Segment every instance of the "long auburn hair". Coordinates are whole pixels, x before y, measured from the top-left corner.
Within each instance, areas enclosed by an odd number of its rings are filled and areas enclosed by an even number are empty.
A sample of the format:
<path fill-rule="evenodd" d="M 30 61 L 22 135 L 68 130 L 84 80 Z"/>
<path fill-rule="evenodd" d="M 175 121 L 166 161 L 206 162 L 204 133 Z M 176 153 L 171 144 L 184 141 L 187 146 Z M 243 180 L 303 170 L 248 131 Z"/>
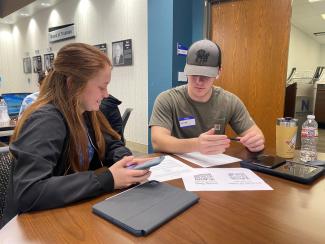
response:
<path fill-rule="evenodd" d="M 111 69 L 112 65 L 111 62 L 105 54 L 95 47 L 81 43 L 71 43 L 60 49 L 54 61 L 53 68 L 46 77 L 41 85 L 39 97 L 34 103 L 25 110 L 18 122 L 10 142 L 12 142 L 18 139 L 21 129 L 26 121 L 34 111 L 45 105 L 50 103 L 59 109 L 66 121 L 69 132 L 67 147 L 67 167 L 75 171 L 85 171 L 89 167 L 87 130 L 85 126 L 83 115 L 81 112 L 79 98 L 88 81 L 94 77 L 98 71 L 104 68 L 108 65 Z M 116 139 L 120 139 L 120 135 L 114 131 L 105 117 L 100 111 L 86 111 L 89 115 L 90 121 L 94 131 L 99 159 L 103 161 L 105 153 L 105 141 L 102 133 L 107 133 Z M 83 163 L 78 163 L 81 158 Z M 67 81 L 69 77 L 69 88 Z"/>

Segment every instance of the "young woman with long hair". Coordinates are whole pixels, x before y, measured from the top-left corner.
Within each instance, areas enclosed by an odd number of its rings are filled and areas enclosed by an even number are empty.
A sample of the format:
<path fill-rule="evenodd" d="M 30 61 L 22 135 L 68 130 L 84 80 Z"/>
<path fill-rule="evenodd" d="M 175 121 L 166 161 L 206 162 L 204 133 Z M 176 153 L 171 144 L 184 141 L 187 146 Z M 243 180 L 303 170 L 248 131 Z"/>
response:
<path fill-rule="evenodd" d="M 128 169 L 127 165 L 143 163 L 146 159 L 135 159 L 120 139 L 120 135 L 114 131 L 99 109 L 102 99 L 109 96 L 107 87 L 110 81 L 112 65 L 108 57 L 96 48 L 86 44 L 78 43 L 71 43 L 60 49 L 54 62 L 53 69 L 46 77 L 41 87 L 38 99 L 29 107 L 25 110 L 18 122 L 11 140 L 10 149 L 13 156 L 14 166 L 8 192 L 5 213 L 7 220 L 17 213 L 59 207 L 117 189 L 124 188 L 147 179 L 151 173 L 147 170 L 136 170 Z"/>

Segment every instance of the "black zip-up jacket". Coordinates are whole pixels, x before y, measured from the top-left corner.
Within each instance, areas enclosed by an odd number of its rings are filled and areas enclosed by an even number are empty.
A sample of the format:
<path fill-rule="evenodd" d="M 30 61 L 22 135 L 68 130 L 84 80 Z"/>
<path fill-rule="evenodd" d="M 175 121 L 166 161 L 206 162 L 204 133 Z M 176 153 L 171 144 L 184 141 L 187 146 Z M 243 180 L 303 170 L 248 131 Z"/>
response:
<path fill-rule="evenodd" d="M 23 126 L 18 139 L 10 145 L 10 150 L 14 157 L 14 166 L 8 189 L 7 200 L 3 222 L 5 223 L 12 218 L 15 214 L 24 212 L 61 207 L 70 203 L 93 197 L 106 192 L 112 192 L 114 189 L 114 180 L 112 174 L 107 168 L 125 156 L 133 154 L 124 145 L 122 141 L 113 139 L 110 135 L 104 134 L 106 145 L 106 150 L 105 159 L 102 164 L 107 167 L 102 167 L 97 155 L 96 150 L 93 158 L 90 163 L 89 170 L 82 172 L 73 172 L 69 171 L 67 175 L 64 175 L 67 168 L 67 142 L 69 138 L 69 132 L 65 120 L 59 110 L 53 104 L 48 104 L 33 112 Z M 95 142 L 94 138 L 94 134 L 89 121 L 87 112 L 85 112 L 85 119 L 92 141 Z"/>

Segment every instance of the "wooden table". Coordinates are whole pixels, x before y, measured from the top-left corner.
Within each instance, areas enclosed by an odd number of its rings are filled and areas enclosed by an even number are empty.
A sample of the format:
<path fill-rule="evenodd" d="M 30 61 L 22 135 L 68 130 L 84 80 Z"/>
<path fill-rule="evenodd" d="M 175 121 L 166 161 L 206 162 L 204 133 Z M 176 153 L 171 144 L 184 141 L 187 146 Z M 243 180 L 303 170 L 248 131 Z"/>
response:
<path fill-rule="evenodd" d="M 209 192 L 196 192 L 200 197 L 200 202 L 170 221 L 146 237 L 135 237 L 92 213 L 91 209 L 92 205 L 113 194 L 103 196 L 66 207 L 57 209 L 24 214 L 14 218 L 0 231 L 0 243 L 131 243 L 273 243 L 325 243 L 325 180 L 324 176 L 311 185 L 305 185 L 260 173 L 256 173 L 261 177 L 275 190 L 271 191 Z M 242 158 L 246 158 L 250 155 L 243 147 L 233 146 L 227 153 Z M 184 188 L 182 179 L 167 182 L 173 185 Z M 223 167 L 237 167 L 237 163 Z"/>

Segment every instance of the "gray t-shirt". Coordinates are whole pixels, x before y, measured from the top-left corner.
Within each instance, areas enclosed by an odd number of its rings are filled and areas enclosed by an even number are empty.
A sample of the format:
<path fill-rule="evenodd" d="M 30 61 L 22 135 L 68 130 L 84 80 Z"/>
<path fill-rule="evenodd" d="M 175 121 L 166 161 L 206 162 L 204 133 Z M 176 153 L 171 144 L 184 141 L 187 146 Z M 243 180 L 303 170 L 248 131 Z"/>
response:
<path fill-rule="evenodd" d="M 245 106 L 239 98 L 233 94 L 218 87 L 213 87 L 212 97 L 206 102 L 197 102 L 191 99 L 188 94 L 187 85 L 183 85 L 166 91 L 161 93 L 156 99 L 150 121 L 149 126 L 158 126 L 163 127 L 171 131 L 171 135 L 177 138 L 192 138 L 197 137 L 202 133 L 214 128 L 214 125 L 217 124 L 218 134 L 225 134 L 225 125 L 229 124 L 236 133 L 240 134 L 250 128 L 255 124 L 251 118 Z"/>

